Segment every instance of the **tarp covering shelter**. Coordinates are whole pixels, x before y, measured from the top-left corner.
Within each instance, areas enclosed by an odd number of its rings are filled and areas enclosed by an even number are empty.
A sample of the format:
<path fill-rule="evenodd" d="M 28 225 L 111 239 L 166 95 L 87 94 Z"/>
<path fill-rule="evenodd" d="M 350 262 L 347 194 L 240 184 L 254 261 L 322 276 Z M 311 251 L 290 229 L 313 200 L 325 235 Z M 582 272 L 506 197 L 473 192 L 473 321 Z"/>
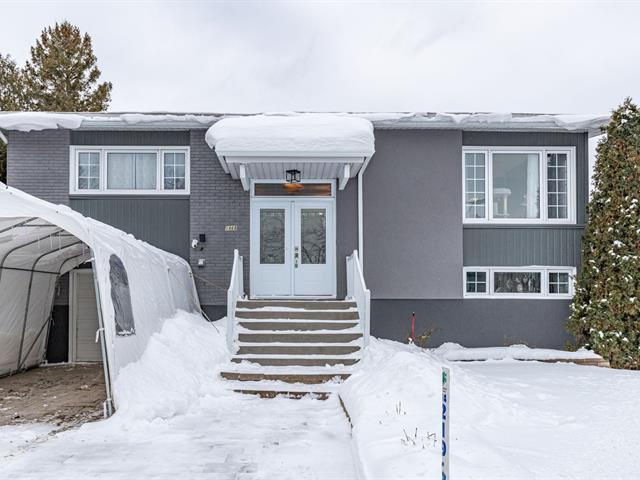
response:
<path fill-rule="evenodd" d="M 160 330 L 164 320 L 173 316 L 177 311 L 200 312 L 199 302 L 189 263 L 178 256 L 165 252 L 110 226 L 86 217 L 65 206 L 52 204 L 0 183 L 0 376 L 8 374 L 40 364 L 44 359 L 48 330 L 56 286 L 60 276 L 86 262 L 92 261 L 101 329 L 107 386 L 112 385 L 123 367 L 140 358 L 152 334 Z M 118 392 L 113 390 L 110 401 L 117 407 Z"/>

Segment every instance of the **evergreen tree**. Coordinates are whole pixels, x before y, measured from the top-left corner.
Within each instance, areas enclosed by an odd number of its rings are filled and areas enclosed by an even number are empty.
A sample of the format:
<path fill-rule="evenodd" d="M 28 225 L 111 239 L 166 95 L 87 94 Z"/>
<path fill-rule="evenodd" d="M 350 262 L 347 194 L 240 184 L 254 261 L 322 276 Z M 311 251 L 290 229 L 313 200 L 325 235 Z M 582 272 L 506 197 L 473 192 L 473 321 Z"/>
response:
<path fill-rule="evenodd" d="M 24 91 L 22 79 L 22 72 L 13 59 L 9 55 L 4 56 L 0 53 L 0 111 L 12 111 L 24 109 Z M 0 182 L 6 182 L 6 145 L 0 139 Z"/>
<path fill-rule="evenodd" d="M 91 112 L 107 110 L 113 85 L 109 82 L 98 83 L 101 73 L 96 64 L 97 59 L 93 51 L 91 37 L 86 33 L 82 35 L 79 28 L 66 21 L 53 27 L 47 27 L 31 49 L 31 55 L 24 69 L 26 93 L 29 110 L 40 111 L 86 111 Z"/>
<path fill-rule="evenodd" d="M 101 73 L 96 64 L 97 59 L 93 51 L 91 38 L 87 33 L 81 34 L 79 28 L 66 21 L 43 30 L 40 37 L 31 49 L 31 55 L 24 68 L 19 68 L 11 57 L 0 54 L 0 111 L 22 110 L 31 111 L 84 111 L 93 112 L 107 110 L 113 85 L 109 82 L 98 83 Z M 6 146 L 0 140 L 0 181 L 6 182 Z"/>
<path fill-rule="evenodd" d="M 640 369 L 640 111 L 631 99 L 626 99 L 622 105 L 612 113 L 612 118 L 605 131 L 606 137 L 597 146 L 597 159 L 594 172 L 594 191 L 588 206 L 588 222 L 583 239 L 582 254 L 583 267 L 577 278 L 576 293 L 571 306 L 571 316 L 567 329 L 574 334 L 579 345 L 583 345 L 593 350 L 609 360 L 612 366 L 619 368 Z"/>
<path fill-rule="evenodd" d="M 22 72 L 10 55 L 3 56 L 0 52 L 0 111 L 16 111 L 24 109 L 24 90 L 22 82 Z"/>

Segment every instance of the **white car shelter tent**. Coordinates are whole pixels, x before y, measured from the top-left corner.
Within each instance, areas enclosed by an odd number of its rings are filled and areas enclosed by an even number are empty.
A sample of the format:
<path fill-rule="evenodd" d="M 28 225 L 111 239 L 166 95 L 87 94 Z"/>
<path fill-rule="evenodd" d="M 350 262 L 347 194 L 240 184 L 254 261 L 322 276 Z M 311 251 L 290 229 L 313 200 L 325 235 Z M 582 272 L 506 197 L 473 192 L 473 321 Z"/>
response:
<path fill-rule="evenodd" d="M 0 376 L 14 373 L 40 364 L 44 359 L 55 290 L 60 276 L 88 261 L 92 261 L 96 291 L 107 392 L 107 412 L 118 404 L 117 377 L 122 368 L 140 358 L 152 334 L 160 330 L 164 320 L 175 315 L 176 311 L 200 312 L 199 302 L 190 267 L 183 259 L 154 247 L 119 230 L 84 216 L 65 206 L 52 204 L 0 183 Z"/>

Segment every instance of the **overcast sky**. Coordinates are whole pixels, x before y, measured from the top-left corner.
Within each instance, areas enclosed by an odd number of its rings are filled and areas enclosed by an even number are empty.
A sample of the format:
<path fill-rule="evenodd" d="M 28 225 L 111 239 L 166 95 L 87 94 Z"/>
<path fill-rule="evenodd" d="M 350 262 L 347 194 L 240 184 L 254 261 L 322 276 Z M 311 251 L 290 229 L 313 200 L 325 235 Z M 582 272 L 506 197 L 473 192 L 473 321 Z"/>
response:
<path fill-rule="evenodd" d="M 607 112 L 629 95 L 640 101 L 640 2 L 559 2 L 493 2 L 465 1 L 363 2 L 123 1 L 99 2 L 90 0 L 33 2 L 0 0 L 0 51 L 23 62 L 42 27 L 67 19 L 91 34 L 103 77 L 114 84 L 111 110 L 244 112 L 304 110 L 341 111 L 491 111 L 596 113 Z"/>

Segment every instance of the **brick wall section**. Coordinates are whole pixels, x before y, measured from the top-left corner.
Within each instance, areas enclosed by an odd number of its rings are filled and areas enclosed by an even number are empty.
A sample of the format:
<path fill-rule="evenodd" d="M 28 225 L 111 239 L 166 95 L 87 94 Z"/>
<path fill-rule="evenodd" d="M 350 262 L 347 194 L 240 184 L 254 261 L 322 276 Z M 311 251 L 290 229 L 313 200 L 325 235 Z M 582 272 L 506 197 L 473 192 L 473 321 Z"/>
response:
<path fill-rule="evenodd" d="M 218 288 L 196 278 L 196 283 L 202 305 L 226 305 L 226 290 L 229 286 L 233 257 L 233 252 L 236 247 L 244 258 L 244 272 L 245 290 L 248 290 L 249 242 L 250 236 L 250 194 L 243 190 L 240 182 L 224 172 L 215 153 L 204 141 L 205 130 L 192 130 L 190 136 L 191 158 L 191 183 L 190 210 L 191 238 L 197 238 L 199 234 L 206 233 L 206 243 L 202 251 L 192 249 L 190 257 L 191 265 L 195 275 L 215 284 Z M 225 232 L 226 225 L 237 225 L 237 232 Z M 200 269 L 197 264 L 199 258 L 204 258 L 207 265 Z"/>
<path fill-rule="evenodd" d="M 48 201 L 57 204 L 69 204 L 69 155 L 70 135 L 69 130 L 42 130 L 44 131 L 21 132 L 11 131 L 7 133 L 8 143 L 7 183 L 11 186 Z"/>

